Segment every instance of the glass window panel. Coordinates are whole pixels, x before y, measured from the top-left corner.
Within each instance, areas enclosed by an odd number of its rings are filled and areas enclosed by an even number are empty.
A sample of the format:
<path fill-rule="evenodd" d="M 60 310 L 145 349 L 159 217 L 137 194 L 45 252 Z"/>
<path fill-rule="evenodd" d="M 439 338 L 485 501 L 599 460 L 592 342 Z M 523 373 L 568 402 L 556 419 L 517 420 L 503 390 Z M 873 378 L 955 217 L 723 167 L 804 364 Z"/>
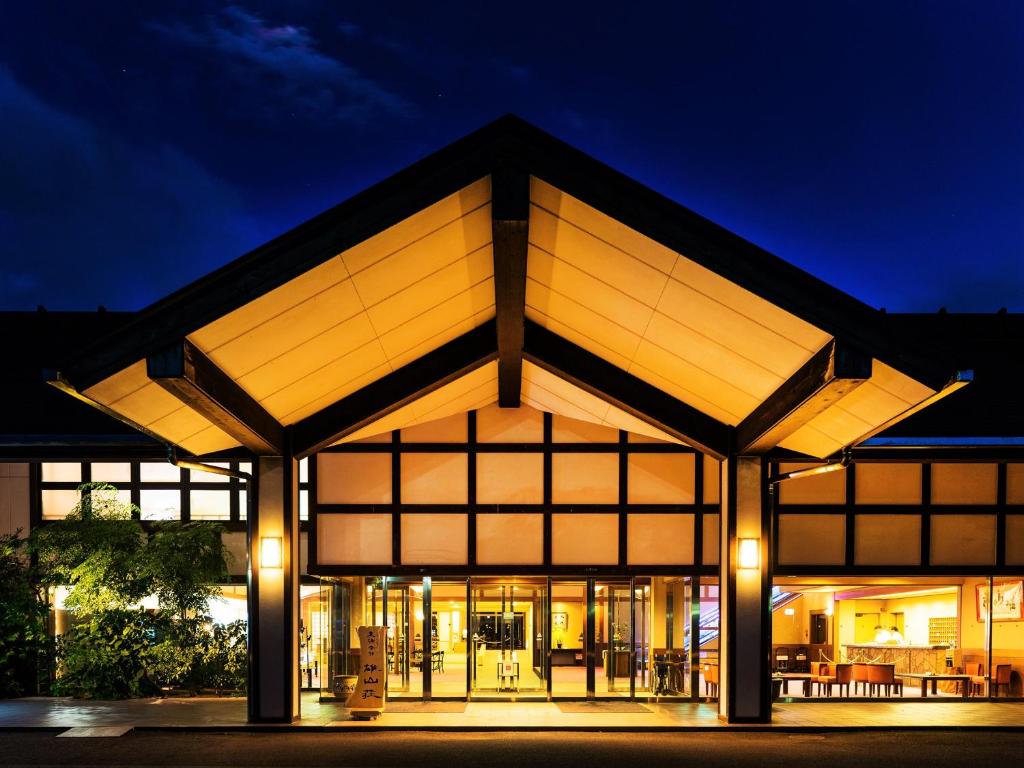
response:
<path fill-rule="evenodd" d="M 142 482 L 180 482 L 181 476 L 181 470 L 168 462 L 141 462 L 140 467 L 140 478 Z"/>
<path fill-rule="evenodd" d="M 846 500 L 846 469 L 821 474 L 801 477 L 778 483 L 780 504 L 843 504 Z M 813 463 L 781 463 L 779 467 L 780 474 L 821 465 Z"/>
<path fill-rule="evenodd" d="M 181 499 L 181 494 L 179 490 L 141 490 L 140 496 L 141 520 L 167 520 L 180 519 Z"/>
<path fill-rule="evenodd" d="M 855 471 L 855 486 L 856 504 L 920 504 L 922 489 L 922 465 L 913 463 L 857 463 Z"/>
<path fill-rule="evenodd" d="M 935 504 L 992 504 L 996 503 L 997 485 L 997 464 L 943 463 L 933 463 L 931 469 L 931 501 Z"/>
<path fill-rule="evenodd" d="M 529 454 L 479 453 L 476 458 L 477 478 L 477 502 L 481 504 L 539 504 L 543 502 L 543 454 Z"/>
<path fill-rule="evenodd" d="M 403 504 L 466 504 L 468 500 L 468 459 L 466 454 L 407 453 L 401 456 L 401 500 Z"/>
<path fill-rule="evenodd" d="M 190 482 L 195 483 L 230 483 L 230 476 L 196 470 L 188 470 Z M 202 463 L 227 469 L 231 468 L 229 462 L 223 462 L 203 461 Z"/>
<path fill-rule="evenodd" d="M 1024 504 L 1024 464 L 1014 464 L 1012 463 L 1007 465 L 1007 503 L 1012 504 Z"/>
<path fill-rule="evenodd" d="M 618 454 L 556 453 L 552 457 L 552 500 L 554 504 L 618 503 Z"/>
<path fill-rule="evenodd" d="M 239 471 L 244 473 L 251 474 L 253 471 L 253 467 L 252 463 L 248 462 L 240 462 L 239 465 Z"/>
<path fill-rule="evenodd" d="M 121 483 L 129 483 L 131 480 L 131 465 L 127 462 L 94 462 L 90 464 L 91 477 L 92 481 L 96 482 Z"/>
<path fill-rule="evenodd" d="M 693 454 L 631 454 L 628 458 L 628 504 L 694 504 L 694 493 L 695 459 Z"/>
<path fill-rule="evenodd" d="M 779 564 L 805 565 L 841 565 L 845 563 L 846 540 L 845 515 L 805 514 L 781 514 L 779 518 Z"/>
<path fill-rule="evenodd" d="M 932 514 L 930 520 L 930 543 L 931 549 L 930 564 L 935 565 L 990 565 L 995 563 L 996 537 L 996 516 L 971 514 L 958 515 Z"/>
<path fill-rule="evenodd" d="M 82 481 L 81 464 L 78 462 L 44 462 L 42 466 L 41 479 L 45 482 L 74 482 L 78 483 Z"/>
<path fill-rule="evenodd" d="M 101 490 L 97 489 L 92 491 L 92 496 L 94 508 L 98 511 L 112 503 L 123 507 L 131 505 L 131 492 L 127 489 Z"/>
<path fill-rule="evenodd" d="M 556 443 L 617 443 L 619 439 L 619 430 L 607 426 L 554 414 L 552 418 L 552 441 Z"/>
<path fill-rule="evenodd" d="M 78 490 L 42 490 L 42 519 L 64 519 L 79 502 L 80 497 Z"/>
<path fill-rule="evenodd" d="M 1005 559 L 1007 565 L 1024 565 L 1024 515 L 1006 515 L 1006 550 Z"/>
<path fill-rule="evenodd" d="M 232 575 L 244 575 L 247 570 L 247 535 L 245 531 L 224 531 L 221 537 L 228 554 L 228 572 Z"/>
<path fill-rule="evenodd" d="M 543 514 L 479 513 L 476 518 L 476 559 L 478 565 L 538 565 L 543 564 Z"/>
<path fill-rule="evenodd" d="M 468 563 L 468 514 L 401 514 L 401 554 L 402 564 L 426 565 L 435 564 L 464 565 Z"/>
<path fill-rule="evenodd" d="M 720 557 L 720 515 L 716 514 L 705 514 L 703 518 L 703 525 L 702 529 L 703 537 L 703 563 L 706 565 L 718 565 Z"/>
<path fill-rule="evenodd" d="M 920 549 L 921 519 L 920 515 L 871 515 L 855 515 L 855 565 L 920 565 Z"/>
<path fill-rule="evenodd" d="M 694 514 L 662 514 L 629 514 L 627 522 L 627 539 L 628 561 L 629 565 L 685 565 L 692 564 L 694 560 Z"/>
<path fill-rule="evenodd" d="M 309 457 L 299 460 L 299 483 L 307 483 L 309 480 L 308 473 Z"/>
<path fill-rule="evenodd" d="M 556 565 L 609 565 L 618 563 L 618 514 L 581 513 L 579 514 L 552 514 L 552 562 Z"/>
<path fill-rule="evenodd" d="M 708 504 L 716 504 L 720 503 L 720 481 L 721 463 L 709 456 L 704 456 L 703 461 L 703 503 Z"/>
<path fill-rule="evenodd" d="M 247 493 L 244 489 L 239 491 L 239 520 L 247 520 Z"/>
<path fill-rule="evenodd" d="M 306 490 L 299 490 L 299 519 L 305 521 L 309 519 L 309 505 L 308 501 L 309 497 L 309 492 Z"/>
<path fill-rule="evenodd" d="M 321 453 L 317 455 L 318 464 L 317 483 L 318 502 L 326 504 L 392 504 L 391 454 L 347 453 Z"/>
<path fill-rule="evenodd" d="M 345 513 L 319 515 L 317 521 L 317 562 L 324 565 L 390 565 L 392 561 L 392 515 L 388 513 Z"/>
<path fill-rule="evenodd" d="M 477 442 L 493 442 L 538 443 L 543 441 L 543 413 L 532 408 L 526 407 L 503 409 L 496 404 L 477 410 Z"/>
<path fill-rule="evenodd" d="M 230 518 L 230 492 L 218 490 L 192 490 L 190 494 L 190 517 L 194 520 L 226 520 Z"/>

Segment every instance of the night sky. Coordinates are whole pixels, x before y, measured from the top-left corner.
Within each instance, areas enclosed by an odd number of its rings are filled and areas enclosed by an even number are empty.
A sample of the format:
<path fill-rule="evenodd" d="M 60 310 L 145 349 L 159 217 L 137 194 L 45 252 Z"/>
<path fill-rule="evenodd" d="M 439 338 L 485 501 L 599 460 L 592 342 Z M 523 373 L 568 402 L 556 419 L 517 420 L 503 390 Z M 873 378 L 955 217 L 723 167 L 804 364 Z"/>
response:
<path fill-rule="evenodd" d="M 1024 3 L 987 1 L 711 2 L 586 4 L 570 11 L 565 3 L 411 3 L 312 1 L 217 3 L 44 2 L 5 3 L 0 28 L 0 309 L 140 308 L 504 113 L 512 112 L 874 306 L 896 311 L 1024 309 Z"/>

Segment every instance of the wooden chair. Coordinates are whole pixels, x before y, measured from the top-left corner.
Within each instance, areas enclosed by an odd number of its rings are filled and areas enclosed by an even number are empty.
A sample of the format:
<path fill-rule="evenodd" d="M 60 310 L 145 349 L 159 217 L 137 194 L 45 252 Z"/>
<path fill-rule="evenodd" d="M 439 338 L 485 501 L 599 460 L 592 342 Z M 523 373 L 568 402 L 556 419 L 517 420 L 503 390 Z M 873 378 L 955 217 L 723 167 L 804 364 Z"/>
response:
<path fill-rule="evenodd" d="M 787 647 L 776 647 L 775 654 L 775 663 L 774 667 L 775 671 L 784 672 L 789 672 L 790 656 L 790 651 Z"/>
<path fill-rule="evenodd" d="M 836 680 L 834 665 L 826 662 L 811 662 L 810 667 L 811 680 L 810 680 L 812 691 L 816 685 L 817 695 L 831 695 L 831 686 Z"/>
<path fill-rule="evenodd" d="M 886 698 L 891 696 L 894 689 L 902 698 L 903 692 L 903 684 L 902 679 L 895 676 L 895 664 L 868 664 L 868 679 L 869 695 L 880 695 L 884 686 Z"/>
<path fill-rule="evenodd" d="M 719 669 L 717 665 L 706 664 L 702 667 L 704 679 L 706 696 L 719 696 Z"/>
<path fill-rule="evenodd" d="M 1010 695 L 1010 690 L 1012 670 L 1012 665 L 1008 664 L 998 664 L 993 667 L 990 679 L 990 685 L 991 695 L 995 697 L 999 695 L 1000 688 L 1005 688 L 1008 696 Z"/>
<path fill-rule="evenodd" d="M 793 672 L 805 673 L 809 670 L 808 661 L 808 649 L 805 647 L 798 647 L 796 650 L 793 665 Z"/>
<path fill-rule="evenodd" d="M 985 688 L 986 678 L 984 674 L 984 664 L 981 662 L 969 662 L 964 664 L 964 673 L 971 676 L 969 680 L 964 682 L 968 687 L 968 695 L 972 696 L 976 695 L 983 696 L 985 692 Z"/>
<path fill-rule="evenodd" d="M 854 663 L 852 666 L 851 678 L 853 686 L 855 696 L 862 685 L 864 695 L 868 695 L 868 688 L 869 684 L 868 677 L 868 664 L 864 663 Z"/>

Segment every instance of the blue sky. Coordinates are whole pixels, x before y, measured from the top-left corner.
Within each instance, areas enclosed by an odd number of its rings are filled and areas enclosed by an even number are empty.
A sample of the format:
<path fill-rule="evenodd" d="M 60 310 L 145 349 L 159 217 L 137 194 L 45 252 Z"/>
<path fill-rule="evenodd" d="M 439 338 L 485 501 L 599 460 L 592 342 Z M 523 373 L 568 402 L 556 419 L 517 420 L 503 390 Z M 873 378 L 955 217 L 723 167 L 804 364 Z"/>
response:
<path fill-rule="evenodd" d="M 140 308 L 503 113 L 513 112 L 870 304 L 898 311 L 1024 309 L 1024 4 L 1013 2 L 852 2 L 588 4 L 518 3 L 492 18 L 492 4 L 292 2 L 75 3 L 41 2 L 6 7 L 0 49 L 0 309 Z"/>

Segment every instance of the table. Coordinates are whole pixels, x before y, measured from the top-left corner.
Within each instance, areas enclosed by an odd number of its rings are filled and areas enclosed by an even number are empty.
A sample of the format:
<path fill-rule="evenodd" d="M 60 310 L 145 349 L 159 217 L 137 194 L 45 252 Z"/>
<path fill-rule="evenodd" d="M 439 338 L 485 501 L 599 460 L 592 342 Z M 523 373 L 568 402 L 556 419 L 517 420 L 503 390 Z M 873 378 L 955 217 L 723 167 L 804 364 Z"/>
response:
<path fill-rule="evenodd" d="M 788 695 L 789 681 L 803 681 L 803 695 L 810 698 L 811 692 L 811 681 L 813 677 L 810 673 L 781 673 L 773 675 L 773 681 L 780 681 L 781 692 Z"/>
<path fill-rule="evenodd" d="M 966 700 L 969 695 L 971 675 L 963 674 L 908 673 L 898 673 L 897 677 L 921 680 L 921 697 L 925 699 L 928 695 L 928 682 L 931 682 L 931 692 L 933 696 L 937 695 L 937 682 L 942 681 L 954 681 L 958 683 L 962 690 L 961 696 Z"/>

